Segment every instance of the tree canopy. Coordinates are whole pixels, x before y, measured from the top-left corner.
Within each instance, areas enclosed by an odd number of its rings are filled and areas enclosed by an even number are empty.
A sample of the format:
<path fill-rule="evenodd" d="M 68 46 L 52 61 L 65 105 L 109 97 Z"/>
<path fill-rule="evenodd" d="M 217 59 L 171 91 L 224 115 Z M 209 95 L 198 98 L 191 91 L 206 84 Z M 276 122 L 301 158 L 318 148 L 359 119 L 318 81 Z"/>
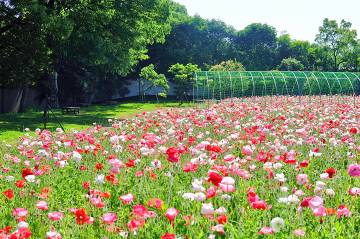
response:
<path fill-rule="evenodd" d="M 299 60 L 289 57 L 291 58 L 286 58 L 282 60 L 280 65 L 279 65 L 278 69 L 282 71 L 302 71 L 304 70 L 304 66 Z"/>
<path fill-rule="evenodd" d="M 344 20 L 343 19 L 339 25 L 335 20 L 330 20 L 327 18 L 323 20 L 323 25 L 319 29 L 319 33 L 316 37 L 316 41 L 323 49 L 327 51 L 327 57 L 331 58 L 332 66 L 332 70 L 337 71 L 342 69 L 347 70 L 356 70 L 358 64 L 359 48 L 359 41 L 357 38 L 357 34 L 356 30 L 351 29 L 352 24 Z"/>
<path fill-rule="evenodd" d="M 165 75 L 157 73 L 153 64 L 151 64 L 141 69 L 139 76 L 142 78 L 147 81 L 141 81 L 141 85 L 143 98 L 145 98 L 145 95 L 152 89 L 156 87 L 160 87 L 162 91 L 158 93 L 158 96 L 165 97 L 167 96 L 167 91 L 168 93 L 169 87 L 168 82 L 165 76 Z"/>
<path fill-rule="evenodd" d="M 126 75 L 139 61 L 147 58 L 147 46 L 159 42 L 164 42 L 165 36 L 170 30 L 169 18 L 170 14 L 168 0 L 136 0 L 132 1 L 122 0 L 110 0 L 106 1 L 84 0 L 77 1 L 69 0 L 30 1 L 26 0 L 9 0 L 1 2 L 1 36 L 0 45 L 3 50 L 0 59 L 1 64 L 0 73 L 7 82 L 1 82 L 2 85 L 23 79 L 23 74 L 27 75 L 26 79 L 35 79 L 45 73 L 70 70 L 75 72 L 77 78 L 89 72 L 103 76 L 109 74 Z M 15 64 L 6 64 L 10 61 Z"/>
<path fill-rule="evenodd" d="M 168 72 L 169 67 L 178 63 L 185 66 L 190 64 L 197 65 L 203 70 L 219 67 L 223 69 L 272 70 L 280 68 L 286 70 L 297 69 L 320 71 L 360 71 L 360 41 L 350 22 L 344 20 L 339 23 L 325 18 L 314 43 L 293 39 L 287 34 L 278 34 L 275 28 L 267 24 L 253 23 L 239 31 L 219 20 L 205 19 L 197 15 L 190 17 L 185 7 L 170 0 L 110 0 L 104 1 L 88 0 L 4 0 L 0 3 L 0 72 L 1 78 L 0 87 L 23 87 L 39 85 L 56 72 L 59 76 L 59 86 L 63 99 L 75 96 L 102 94 L 106 96 L 120 88 L 126 82 L 122 79 L 137 77 L 143 67 L 154 64 L 154 71 L 170 76 L 175 72 Z M 241 62 L 241 65 L 234 66 L 236 62 Z"/>
<path fill-rule="evenodd" d="M 243 65 L 239 62 L 231 60 L 227 60 L 229 61 L 224 61 L 219 64 L 211 66 L 209 70 L 210 71 L 245 71 L 245 69 Z"/>

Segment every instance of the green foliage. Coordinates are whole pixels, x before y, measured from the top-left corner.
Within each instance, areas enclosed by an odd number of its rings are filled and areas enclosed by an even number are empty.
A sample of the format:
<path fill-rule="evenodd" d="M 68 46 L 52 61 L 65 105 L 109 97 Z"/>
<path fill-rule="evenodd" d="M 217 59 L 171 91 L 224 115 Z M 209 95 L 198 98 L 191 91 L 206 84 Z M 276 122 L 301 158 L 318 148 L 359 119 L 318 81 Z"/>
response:
<path fill-rule="evenodd" d="M 332 70 L 337 71 L 342 69 L 347 70 L 356 70 L 357 66 L 357 61 L 356 57 L 358 52 L 356 50 L 359 46 L 359 42 L 357 39 L 357 34 L 356 30 L 352 29 L 351 30 L 352 24 L 344 20 L 341 21 L 340 25 L 334 20 L 330 20 L 327 18 L 323 20 L 323 25 L 319 29 L 319 33 L 316 37 L 316 42 L 326 51 L 327 55 L 332 61 Z"/>
<path fill-rule="evenodd" d="M 169 87 L 168 82 L 165 76 L 165 75 L 157 73 L 153 64 L 150 64 L 142 69 L 139 76 L 142 78 L 146 79 L 148 84 L 147 83 L 146 85 L 144 81 L 140 81 L 142 82 L 143 96 L 145 96 L 147 92 L 156 87 L 158 87 L 162 88 L 162 90 L 158 95 L 158 96 L 165 97 L 167 96 L 167 91 L 168 93 Z"/>
<path fill-rule="evenodd" d="M 295 40 L 291 39 L 290 35 L 284 34 L 279 36 L 277 40 L 277 44 L 275 62 L 278 65 L 280 65 L 283 59 L 290 58 L 294 58 L 301 62 L 304 66 L 304 69 L 309 70 L 319 70 L 318 66 L 316 62 L 316 57 L 315 52 L 318 47 L 314 44 L 312 44 L 307 41 Z"/>
<path fill-rule="evenodd" d="M 185 65 L 177 63 L 177 64 L 172 65 L 169 69 L 169 73 L 174 77 L 174 82 L 176 86 L 176 92 L 181 101 L 182 101 L 187 98 L 188 92 L 193 89 L 192 88 L 194 84 L 195 79 L 194 76 L 195 72 L 200 71 L 200 69 L 197 65 L 189 63 L 190 64 Z"/>
<path fill-rule="evenodd" d="M 181 21 L 177 21 L 173 26 L 171 32 L 166 38 L 165 44 L 157 44 L 151 47 L 149 51 L 150 58 L 149 63 L 152 63 L 156 65 L 161 73 L 167 73 L 167 69 L 172 65 L 177 63 L 186 64 L 191 63 L 199 65 L 202 69 L 209 65 L 213 65 L 224 60 L 236 58 L 233 42 L 234 42 L 236 36 L 236 32 L 233 28 L 218 20 L 205 20 L 198 16 L 190 17 L 185 14 L 184 10 L 172 15 L 177 15 L 179 19 L 184 19 Z"/>
<path fill-rule="evenodd" d="M 239 62 L 232 60 L 227 60 L 229 61 L 224 61 L 219 64 L 211 66 L 209 70 L 210 71 L 245 71 L 245 69 L 243 65 Z"/>
<path fill-rule="evenodd" d="M 291 58 L 286 58 L 282 60 L 280 65 L 279 65 L 278 69 L 282 71 L 302 71 L 304 70 L 304 66 L 301 62 L 294 58 L 289 57 Z"/>
<path fill-rule="evenodd" d="M 291 39 L 288 33 L 278 36 L 275 28 L 266 24 L 253 23 L 239 31 L 221 21 L 204 19 L 199 16 L 189 16 L 185 7 L 170 0 L 111 0 L 105 1 L 83 0 L 50 0 L 46 1 L 28 0 L 0 0 L 0 72 L 1 78 L 0 87 L 22 87 L 40 85 L 48 79 L 48 75 L 57 72 L 59 76 L 59 83 L 61 98 L 68 99 L 72 96 L 76 96 L 77 100 L 107 92 L 107 94 L 122 91 L 126 88 L 122 78 L 132 72 L 134 77 L 138 75 L 142 67 L 153 64 L 160 73 L 167 74 L 170 66 L 177 63 L 184 64 L 192 63 L 204 68 L 232 59 L 240 61 L 247 70 L 267 70 L 276 69 L 286 58 L 295 58 L 302 64 L 305 70 L 314 71 L 360 71 L 360 43 L 355 30 L 351 28 L 351 23 L 343 21 L 339 24 L 333 20 L 325 19 L 315 43 Z"/>
<path fill-rule="evenodd" d="M 245 65 L 246 69 L 251 70 L 269 70 L 273 68 L 274 63 L 274 56 L 276 44 L 276 29 L 273 27 L 266 24 L 255 23 L 249 25 L 244 29 L 238 33 L 237 45 L 240 49 L 240 56 L 241 62 Z"/>
<path fill-rule="evenodd" d="M 7 85 L 15 82 L 27 84 L 31 78 L 39 78 L 44 74 L 54 70 L 60 73 L 68 72 L 68 68 L 78 73 L 71 76 L 73 81 L 78 82 L 83 87 L 90 84 L 93 89 L 97 81 L 115 75 L 126 75 L 139 61 L 147 58 L 147 45 L 159 42 L 164 42 L 166 34 L 170 31 L 169 16 L 169 0 L 140 0 L 130 1 L 120 0 L 98 1 L 78 1 L 70 0 L 60 1 L 56 0 L 44 1 L 11 0 L 1 3 L 1 11 L 4 16 L 1 21 L 1 37 L 0 41 L 1 47 L 6 49 L 0 58 L 1 65 L 0 74 L 6 76 Z M 17 54 L 15 59 L 22 59 L 19 63 L 13 64 L 13 52 Z M 90 74 L 95 77 L 86 77 Z M 23 69 L 27 71 L 22 73 Z"/>

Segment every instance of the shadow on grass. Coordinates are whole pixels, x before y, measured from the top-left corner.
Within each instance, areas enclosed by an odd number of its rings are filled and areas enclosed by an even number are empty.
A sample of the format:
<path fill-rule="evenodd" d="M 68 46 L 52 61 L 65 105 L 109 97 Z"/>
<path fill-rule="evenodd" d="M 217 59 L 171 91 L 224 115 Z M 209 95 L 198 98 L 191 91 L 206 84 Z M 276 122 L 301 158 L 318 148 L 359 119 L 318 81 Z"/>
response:
<path fill-rule="evenodd" d="M 180 106 L 177 102 L 168 102 L 164 103 L 126 103 L 110 105 L 98 105 L 80 108 L 80 115 L 63 115 L 60 110 L 55 110 L 50 112 L 47 127 L 50 131 L 60 127 L 59 122 L 64 126 L 65 130 L 73 129 L 83 129 L 89 127 L 94 123 L 104 125 L 108 125 L 108 119 L 130 117 L 138 113 L 146 111 L 152 111 L 161 108 L 184 107 L 190 106 L 189 102 Z M 37 128 L 44 128 L 43 121 L 43 111 L 30 111 L 25 113 L 9 113 L 0 115 L 0 135 L 5 133 L 8 131 L 17 131 L 22 132 L 26 128 L 33 130 Z"/>

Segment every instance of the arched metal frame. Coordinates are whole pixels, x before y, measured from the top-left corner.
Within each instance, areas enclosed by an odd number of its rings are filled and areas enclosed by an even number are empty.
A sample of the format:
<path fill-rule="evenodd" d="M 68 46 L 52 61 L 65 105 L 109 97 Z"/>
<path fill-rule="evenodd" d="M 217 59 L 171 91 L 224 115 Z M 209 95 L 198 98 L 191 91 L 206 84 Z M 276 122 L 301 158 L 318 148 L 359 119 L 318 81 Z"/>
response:
<path fill-rule="evenodd" d="M 306 72 L 288 71 L 290 72 L 272 71 L 263 72 L 257 71 L 235 72 L 208 72 L 197 72 L 194 74 L 193 97 L 194 102 L 206 99 L 224 99 L 228 97 L 262 96 L 267 95 L 294 95 L 298 96 L 307 95 L 322 95 L 326 94 L 331 95 L 337 94 L 346 95 L 360 95 L 360 73 L 348 72 L 314 72 L 310 71 Z"/>
<path fill-rule="evenodd" d="M 290 95 L 289 92 L 286 80 L 285 75 L 281 72 L 279 73 L 281 74 L 283 81 L 284 79 L 285 88 L 286 86 L 287 95 Z"/>
<path fill-rule="evenodd" d="M 305 72 L 302 72 L 306 79 L 306 81 L 309 86 L 309 95 L 311 95 L 311 85 L 308 77 Z"/>
<path fill-rule="evenodd" d="M 276 95 L 280 94 L 278 92 L 276 81 L 274 75 L 272 73 L 274 72 L 270 71 L 270 74 L 273 80 L 276 92 Z"/>
<path fill-rule="evenodd" d="M 338 83 L 340 88 L 340 92 L 343 93 L 343 89 L 341 84 L 338 78 L 334 72 L 330 72 L 335 76 L 335 80 L 336 79 Z M 347 78 L 346 74 L 345 75 Z"/>
<path fill-rule="evenodd" d="M 252 90 L 252 96 L 255 96 L 255 83 L 254 78 L 251 71 L 250 73 L 249 71 L 252 82 L 253 87 Z"/>
<path fill-rule="evenodd" d="M 264 91 L 263 95 L 265 96 L 266 94 L 266 90 L 267 90 L 265 78 L 262 72 L 260 72 L 260 74 L 262 77 L 264 85 Z"/>
<path fill-rule="evenodd" d="M 334 95 L 332 93 L 332 87 L 331 87 L 329 82 L 327 78 L 323 72 L 320 72 L 320 73 L 325 79 L 328 85 L 330 91 L 330 95 Z"/>

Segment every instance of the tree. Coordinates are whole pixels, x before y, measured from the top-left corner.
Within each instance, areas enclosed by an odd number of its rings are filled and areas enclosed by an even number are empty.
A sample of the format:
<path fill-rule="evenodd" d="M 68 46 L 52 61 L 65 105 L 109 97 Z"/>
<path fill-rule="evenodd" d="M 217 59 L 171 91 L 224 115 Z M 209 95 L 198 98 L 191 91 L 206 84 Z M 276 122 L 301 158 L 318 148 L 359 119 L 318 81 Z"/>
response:
<path fill-rule="evenodd" d="M 304 70 L 304 66 L 301 62 L 294 58 L 289 57 L 282 60 L 281 64 L 279 65 L 278 69 L 282 71 L 302 71 Z"/>
<path fill-rule="evenodd" d="M 170 14 L 177 16 L 177 21 L 174 22 L 171 32 L 166 38 L 165 44 L 157 44 L 150 46 L 149 51 L 150 59 L 144 62 L 145 65 L 151 63 L 157 66 L 157 69 L 162 73 L 167 73 L 168 68 L 172 65 L 178 63 L 185 64 L 192 63 L 204 68 L 208 65 L 213 65 L 227 59 L 234 59 L 236 55 L 234 49 L 234 41 L 236 36 L 236 32 L 233 28 L 218 20 L 206 20 L 198 16 L 190 17 L 186 15 L 181 15 L 187 13 L 180 8 L 179 12 Z"/>
<path fill-rule="evenodd" d="M 276 53 L 275 64 L 279 65 L 283 59 L 290 57 L 292 53 L 291 48 L 291 46 L 292 40 L 289 34 L 282 34 L 277 38 L 276 45 Z"/>
<path fill-rule="evenodd" d="M 195 72 L 200 71 L 200 69 L 197 65 L 189 63 L 190 64 L 185 65 L 177 63 L 177 64 L 172 65 L 169 69 L 169 73 L 174 77 L 174 82 L 176 86 L 175 90 L 177 95 L 180 100 L 180 104 L 182 104 L 185 99 L 187 99 L 190 89 L 191 91 L 195 82 L 194 77 Z"/>
<path fill-rule="evenodd" d="M 268 70 L 273 69 L 275 65 L 274 63 L 276 44 L 276 32 L 275 28 L 266 24 L 255 23 L 247 26 L 242 30 L 238 34 L 238 36 L 236 41 L 239 53 L 239 58 L 244 65 L 246 69 L 251 70 Z"/>
<path fill-rule="evenodd" d="M 227 60 L 229 61 L 224 61 L 219 64 L 211 66 L 210 71 L 245 71 L 245 69 L 243 65 L 239 62 L 232 60 Z"/>
<path fill-rule="evenodd" d="M 344 20 L 341 21 L 340 25 L 334 20 L 330 20 L 327 18 L 323 20 L 323 25 L 319 29 L 319 33 L 316 37 L 316 42 L 327 51 L 329 56 L 332 61 L 332 70 L 337 71 L 342 69 L 344 65 L 349 65 L 349 59 L 356 59 L 353 56 L 358 43 L 357 40 L 357 34 L 356 30 L 351 29 L 352 24 Z"/>
<path fill-rule="evenodd" d="M 163 88 L 161 92 L 157 94 L 157 96 L 166 97 L 168 92 L 169 88 L 168 82 L 165 76 L 165 75 L 157 73 L 153 64 L 151 64 L 141 69 L 139 76 L 147 81 L 145 82 L 141 80 L 142 97 L 144 101 L 147 92 L 157 87 Z"/>
<path fill-rule="evenodd" d="M 17 82 L 21 77 L 25 80 L 20 84 L 27 84 L 32 78 L 39 79 L 45 74 L 55 72 L 59 73 L 59 81 L 68 82 L 73 85 L 78 85 L 83 89 L 87 89 L 93 93 L 98 87 L 99 82 L 106 81 L 111 77 L 128 74 L 139 61 L 147 58 L 147 47 L 152 44 L 163 41 L 170 30 L 169 17 L 169 0 L 135 0 L 131 1 L 123 0 L 110 0 L 104 1 L 88 0 L 84 1 L 66 0 L 30 1 L 26 0 L 10 0 L 1 2 L 0 47 L 6 51 L 0 57 L 0 74 L 12 71 L 7 74 Z M 13 53 L 16 52 L 18 59 L 24 59 L 14 67 L 10 65 Z M 29 69 L 27 73 L 22 74 L 22 69 Z M 69 80 L 62 78 L 66 75 L 70 76 Z M 71 76 L 71 72 L 77 73 Z M 30 46 L 25 45 L 28 41 Z"/>

